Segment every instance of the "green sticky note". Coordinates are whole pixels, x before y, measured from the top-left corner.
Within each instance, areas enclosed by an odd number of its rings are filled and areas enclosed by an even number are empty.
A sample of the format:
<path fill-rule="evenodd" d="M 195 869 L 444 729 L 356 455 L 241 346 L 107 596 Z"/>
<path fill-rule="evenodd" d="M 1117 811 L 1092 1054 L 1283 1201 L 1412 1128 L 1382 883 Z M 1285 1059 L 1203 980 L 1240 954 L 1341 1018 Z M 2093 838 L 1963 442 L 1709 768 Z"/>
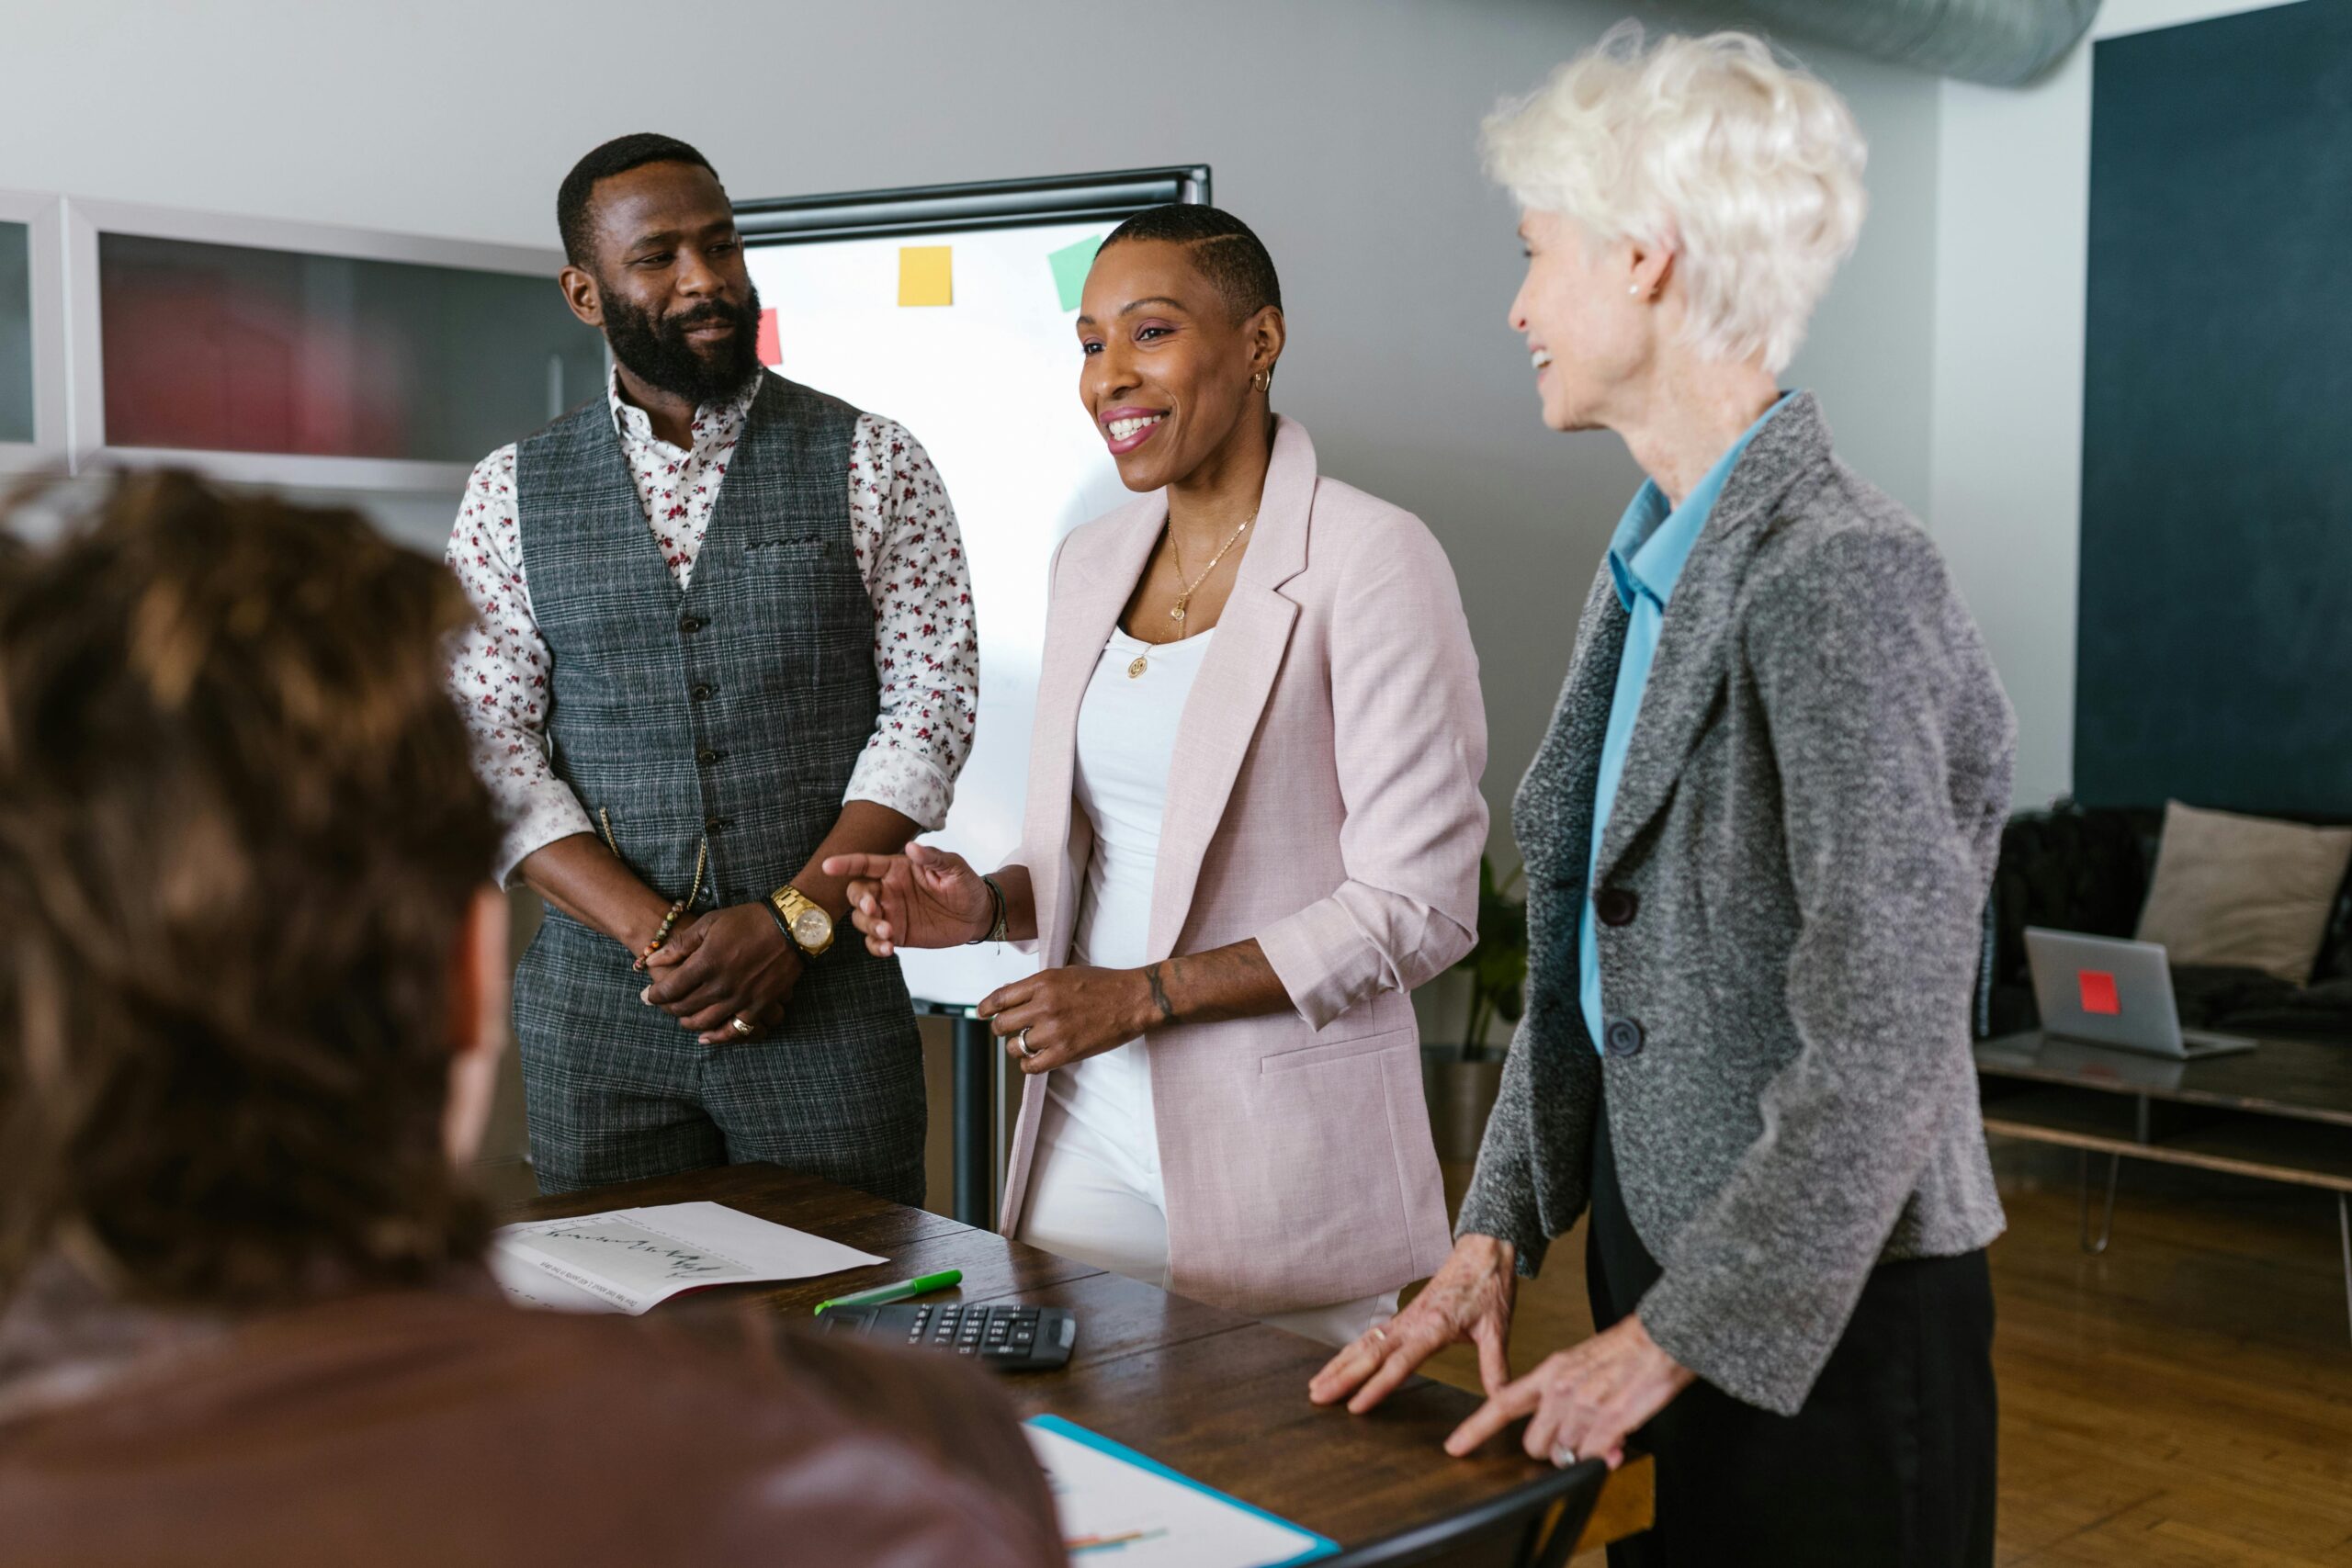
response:
<path fill-rule="evenodd" d="M 1077 310 L 1081 300 L 1083 285 L 1095 254 L 1104 236 L 1099 234 L 1085 238 L 1049 254 L 1047 257 L 1062 310 L 1066 311 Z"/>

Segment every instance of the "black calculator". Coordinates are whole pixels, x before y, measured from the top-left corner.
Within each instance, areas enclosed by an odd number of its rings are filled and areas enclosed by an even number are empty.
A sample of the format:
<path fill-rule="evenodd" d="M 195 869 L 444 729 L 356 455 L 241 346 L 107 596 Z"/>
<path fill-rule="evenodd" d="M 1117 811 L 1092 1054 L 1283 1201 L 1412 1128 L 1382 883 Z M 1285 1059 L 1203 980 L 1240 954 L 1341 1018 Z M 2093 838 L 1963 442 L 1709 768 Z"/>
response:
<path fill-rule="evenodd" d="M 829 1332 L 859 1334 L 879 1341 L 925 1347 L 965 1356 L 1001 1371 L 1058 1369 L 1069 1362 L 1077 1335 L 1076 1318 L 1068 1310 L 1014 1304 L 947 1303 L 829 1307 L 820 1319 Z"/>

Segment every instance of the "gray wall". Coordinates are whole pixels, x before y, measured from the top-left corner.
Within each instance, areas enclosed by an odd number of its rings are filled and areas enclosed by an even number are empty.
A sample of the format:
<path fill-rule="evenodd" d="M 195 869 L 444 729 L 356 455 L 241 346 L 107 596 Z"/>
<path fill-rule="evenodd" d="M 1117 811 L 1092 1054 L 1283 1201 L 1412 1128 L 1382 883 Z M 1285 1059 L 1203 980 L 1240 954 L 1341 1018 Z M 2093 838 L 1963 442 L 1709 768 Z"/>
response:
<path fill-rule="evenodd" d="M 1261 229 L 1283 273 L 1293 334 L 1278 405 L 1308 424 L 1329 471 L 1420 513 L 1453 556 L 1481 655 L 1493 744 L 1487 790 L 1499 816 L 1547 718 L 1585 586 L 1638 473 L 1613 439 L 1544 433 L 1523 353 L 1502 320 L 1521 267 L 1510 203 L 1480 177 L 1473 142 L 1482 112 L 1593 39 L 1630 6 L 1577 0 L 1215 0 L 1152 10 L 1047 0 L 978 5 L 887 0 L 718 0 L 692 8 L 594 0 L 556 4 L 153 2 L 15 6 L 0 103 L 0 186 L 505 242 L 552 244 L 552 191 L 573 157 L 608 135 L 656 126 L 698 143 L 741 197 L 1204 160 L 1216 167 L 1216 197 Z M 1928 502 L 1939 93 L 1928 78 L 1803 44 L 1798 50 L 1849 95 L 1871 144 L 1872 217 L 1790 378 L 1820 390 L 1850 459 L 1917 510 Z M 444 534 L 454 497 L 373 503 L 390 527 L 428 542 Z"/>

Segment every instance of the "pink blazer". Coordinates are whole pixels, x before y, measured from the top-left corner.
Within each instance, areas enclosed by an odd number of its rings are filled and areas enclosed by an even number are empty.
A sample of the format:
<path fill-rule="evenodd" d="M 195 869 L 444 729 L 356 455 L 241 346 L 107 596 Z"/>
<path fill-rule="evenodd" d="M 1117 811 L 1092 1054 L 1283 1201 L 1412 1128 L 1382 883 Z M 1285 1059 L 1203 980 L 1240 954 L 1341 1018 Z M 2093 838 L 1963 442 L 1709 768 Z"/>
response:
<path fill-rule="evenodd" d="M 1417 517 L 1318 473 L 1306 431 L 1280 420 L 1253 536 L 1182 718 L 1165 810 L 1150 923 L 1155 958 L 1257 938 L 1295 1006 L 1279 1015 L 1161 1029 L 1148 1037 L 1173 1291 L 1246 1313 L 1272 1313 L 1378 1294 L 1432 1272 L 1451 1247 L 1442 1185 L 1422 1095 L 1418 1032 L 1408 993 L 1459 959 L 1475 942 L 1477 868 L 1489 818 L 1478 788 L 1487 744 L 1476 658 L 1448 559 Z M 1166 521 L 1166 496 L 1157 491 L 1076 529 L 1054 558 L 1020 863 L 1031 868 L 1044 964 L 1067 963 L 1091 831 L 1072 794 L 1077 714 L 1097 661 Z M 1020 1222 L 1046 1086 L 1043 1076 L 1025 1080 L 1001 1221 L 1009 1235 Z"/>

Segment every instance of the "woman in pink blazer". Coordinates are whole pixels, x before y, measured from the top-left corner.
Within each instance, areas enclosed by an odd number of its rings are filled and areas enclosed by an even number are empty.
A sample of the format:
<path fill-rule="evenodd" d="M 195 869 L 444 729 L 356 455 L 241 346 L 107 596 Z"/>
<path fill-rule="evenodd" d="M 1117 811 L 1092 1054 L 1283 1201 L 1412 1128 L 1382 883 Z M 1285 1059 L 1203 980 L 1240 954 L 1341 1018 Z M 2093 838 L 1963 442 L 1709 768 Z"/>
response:
<path fill-rule="evenodd" d="M 1475 656 L 1447 558 L 1418 518 L 1320 474 L 1306 431 L 1268 406 L 1285 330 L 1272 263 L 1248 227 L 1215 209 L 1180 205 L 1130 218 L 1097 253 L 1078 318 L 1081 396 L 1136 501 L 1071 533 L 1055 555 L 1021 852 L 991 875 L 929 847 L 827 863 L 852 878 L 853 918 L 876 953 L 993 938 L 1035 943 L 1045 967 L 980 1003 L 1026 1077 L 1003 1204 L 1002 1228 L 1036 1245 L 1341 1344 L 1389 1314 L 1399 1286 L 1430 1272 L 1451 1247 L 1441 1179 L 1427 1122 L 1410 991 L 1463 956 L 1474 941 L 1476 874 L 1488 817 L 1477 788 L 1487 749 Z"/>

